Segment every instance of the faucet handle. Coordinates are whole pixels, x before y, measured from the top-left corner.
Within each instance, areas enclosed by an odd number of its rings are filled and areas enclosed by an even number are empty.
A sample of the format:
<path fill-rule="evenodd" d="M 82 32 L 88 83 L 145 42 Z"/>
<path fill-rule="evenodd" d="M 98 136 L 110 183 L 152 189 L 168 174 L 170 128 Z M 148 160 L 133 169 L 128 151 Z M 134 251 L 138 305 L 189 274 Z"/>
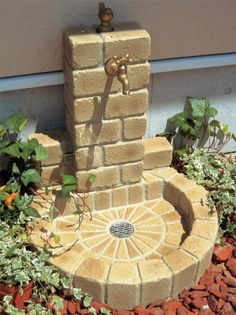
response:
<path fill-rule="evenodd" d="M 127 66 L 132 60 L 127 53 L 125 56 L 117 56 L 115 55 L 108 60 L 107 61 L 105 67 L 107 73 L 114 76 L 117 75 L 118 72 L 120 67 L 123 66 Z"/>
<path fill-rule="evenodd" d="M 132 63 L 132 60 L 129 56 L 129 54 L 124 55 L 126 56 L 121 56 L 117 58 L 116 56 L 113 57 L 116 57 L 117 62 L 119 66 L 124 65 L 128 65 L 131 61 Z"/>

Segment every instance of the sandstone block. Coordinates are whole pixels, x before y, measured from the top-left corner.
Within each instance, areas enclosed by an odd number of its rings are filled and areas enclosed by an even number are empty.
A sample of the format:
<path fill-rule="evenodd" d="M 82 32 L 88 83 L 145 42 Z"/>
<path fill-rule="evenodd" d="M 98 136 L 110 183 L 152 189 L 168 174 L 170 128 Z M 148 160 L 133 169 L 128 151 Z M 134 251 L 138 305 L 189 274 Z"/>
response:
<path fill-rule="evenodd" d="M 142 117 L 137 117 L 127 118 L 123 120 L 123 136 L 124 140 L 130 140 L 139 139 L 143 137 L 145 133 L 146 129 L 146 116 L 140 116 Z"/>
<path fill-rule="evenodd" d="M 199 237 L 205 238 L 212 241 L 215 241 L 217 234 L 219 226 L 218 226 L 217 222 L 208 221 L 202 220 L 195 220 L 192 227 L 191 234 L 192 235 L 201 236 Z"/>
<path fill-rule="evenodd" d="M 124 143 L 120 143 L 112 145 L 108 145 L 104 146 L 104 164 L 107 165 L 126 163 L 141 160 L 143 156 L 143 149 L 144 151 L 143 145 L 141 141 L 134 141 L 132 142 Z"/>
<path fill-rule="evenodd" d="M 128 202 L 128 191 L 127 187 L 116 187 L 118 188 L 114 188 L 112 192 L 112 206 L 115 207 L 126 205 Z"/>
<path fill-rule="evenodd" d="M 129 195 L 129 204 L 133 204 L 141 202 L 144 200 L 144 189 L 143 184 L 133 184 L 135 185 L 130 185 L 128 189 Z"/>
<path fill-rule="evenodd" d="M 129 183 L 133 183 L 141 181 L 143 169 L 143 164 L 142 162 L 138 162 L 136 163 L 132 163 L 124 165 L 121 166 L 121 180 L 123 184 Z"/>
<path fill-rule="evenodd" d="M 183 214 L 188 216 L 192 208 L 192 203 L 202 203 L 202 204 L 207 201 L 207 192 L 202 186 L 196 185 L 192 187 L 185 190 L 181 192 L 179 199 L 179 206 Z"/>
<path fill-rule="evenodd" d="M 94 67 L 98 65 L 102 61 L 103 57 L 102 53 L 103 49 L 103 41 L 99 35 L 94 32 L 93 28 L 82 26 L 84 27 L 71 28 L 67 29 L 64 33 L 64 53 L 69 62 L 73 69 L 81 69 L 89 67 Z"/>
<path fill-rule="evenodd" d="M 76 124 L 78 123 L 82 123 L 90 121 L 101 121 L 102 119 L 102 115 L 103 111 L 101 102 L 101 98 L 97 96 L 91 97 L 86 97 L 78 99 L 74 99 L 69 89 L 65 83 L 64 92 L 64 97 L 65 103 L 71 115 L 72 119 Z"/>
<path fill-rule="evenodd" d="M 73 96 L 74 97 L 78 97 L 91 96 L 99 94 L 108 94 L 112 92 L 122 92 L 122 84 L 118 81 L 117 77 L 113 77 L 107 74 L 104 67 L 99 67 L 94 69 L 80 70 L 73 71 L 65 60 L 64 70 L 65 80 Z M 130 65 L 127 69 L 127 75 L 129 79 L 130 85 L 130 90 L 142 89 L 147 87 L 149 82 L 149 75 L 150 67 L 148 63 L 142 63 L 144 64 Z"/>
<path fill-rule="evenodd" d="M 196 186 L 196 183 L 194 181 L 190 180 L 187 178 L 182 174 L 177 174 L 169 180 L 166 184 L 164 188 L 163 193 L 164 198 L 170 202 L 174 205 L 177 206 L 179 202 L 179 198 L 182 191 L 193 186 Z"/>
<path fill-rule="evenodd" d="M 149 200 L 157 199 L 157 198 L 161 197 L 162 191 L 162 183 L 163 183 L 162 179 L 156 177 L 150 174 L 144 174 L 143 177 L 146 183 L 145 185 L 146 191 L 146 199 Z"/>
<path fill-rule="evenodd" d="M 104 191 L 96 192 L 95 199 L 95 204 L 96 210 L 102 210 L 107 209 L 111 207 L 111 190 L 106 190 Z"/>
<path fill-rule="evenodd" d="M 182 291 L 183 289 L 191 287 L 193 285 L 197 270 L 197 260 L 192 257 L 184 252 L 178 249 L 176 249 L 169 254 L 165 256 L 164 257 L 163 259 L 167 265 L 171 270 L 173 273 L 173 281 L 172 298 L 177 297 L 178 293 Z"/>
<path fill-rule="evenodd" d="M 206 205 L 199 203 L 194 203 L 196 204 L 192 204 L 192 208 L 193 216 L 194 220 L 199 219 L 211 220 L 217 222 L 218 218 L 217 217 L 217 213 L 215 209 L 213 213 L 212 214 L 210 208 L 205 204 Z"/>
<path fill-rule="evenodd" d="M 154 260 L 146 261 L 144 260 L 139 262 L 138 265 L 140 276 L 142 280 L 141 293 L 141 305 L 145 306 L 150 303 L 155 301 L 157 298 L 157 291 L 158 293 L 158 299 L 163 300 L 167 299 L 171 294 L 172 278 L 172 273 L 165 263 L 161 260 L 155 259 Z"/>
<path fill-rule="evenodd" d="M 115 24 L 114 27 L 116 31 L 112 33 L 101 33 L 104 43 L 104 62 L 110 58 L 115 55 L 120 56 L 124 56 L 128 53 L 131 59 L 136 62 L 138 61 L 147 60 L 150 54 L 151 48 L 151 41 L 150 36 L 145 30 L 140 28 L 136 23 L 132 23 L 123 23 Z"/>
<path fill-rule="evenodd" d="M 165 181 L 169 181 L 171 177 L 172 177 L 177 174 L 177 172 L 174 168 L 170 167 L 165 167 L 161 168 L 158 168 L 148 171 L 143 172 L 145 173 L 147 172 L 152 174 L 153 175 L 161 178 Z"/>
<path fill-rule="evenodd" d="M 132 309 L 134 305 L 139 304 L 140 300 L 140 285 L 141 281 L 136 264 L 128 263 L 116 263 L 111 266 L 111 268 L 108 279 L 107 286 L 107 303 L 111 305 L 114 308 L 120 308 L 122 302 L 122 308 Z"/>
<path fill-rule="evenodd" d="M 67 132 L 57 130 L 53 131 L 49 131 L 42 133 L 38 133 L 32 134 L 28 137 L 30 141 L 32 139 L 37 139 L 40 144 L 42 144 L 48 154 L 48 156 L 47 160 L 41 162 L 42 167 L 43 166 L 56 165 L 61 163 L 63 158 L 63 154 L 69 151 L 71 151 L 71 145 L 70 141 L 69 136 Z"/>
<path fill-rule="evenodd" d="M 145 113 L 147 108 L 148 102 L 148 93 L 147 89 L 143 89 L 139 91 L 134 91 L 127 97 L 128 96 L 121 94 L 123 93 L 109 95 L 105 103 L 105 112 L 104 117 L 107 119 L 118 118 L 123 117 L 140 115 Z"/>
<path fill-rule="evenodd" d="M 166 138 L 162 137 L 158 137 L 154 138 L 146 139 L 143 140 L 144 148 L 144 169 L 152 169 L 158 167 L 166 167 L 170 165 L 172 160 L 172 155 L 173 149 L 169 142 L 168 142 Z"/>
<path fill-rule="evenodd" d="M 107 262 L 93 258 L 88 257 L 84 260 L 75 273 L 74 282 L 77 287 L 79 287 L 84 291 L 93 296 L 95 300 L 101 301 L 105 301 L 106 282 L 109 271 L 110 266 Z"/>
<path fill-rule="evenodd" d="M 88 170 L 92 168 L 97 168 L 97 167 L 102 165 L 103 161 L 102 156 L 102 148 L 99 146 L 93 146 L 89 147 L 86 147 L 79 149 L 76 151 L 75 152 L 75 165 L 77 170 L 83 170 L 87 169 Z"/>
<path fill-rule="evenodd" d="M 198 259 L 199 263 L 195 282 L 196 281 L 200 280 L 199 279 L 205 271 L 209 266 L 211 262 L 213 248 L 214 246 L 214 241 L 207 240 L 197 236 L 191 235 L 190 237 L 189 235 L 181 246 L 182 249 L 188 252 L 193 255 Z"/>
<path fill-rule="evenodd" d="M 100 168 L 89 171 L 80 171 L 76 173 L 77 181 L 77 191 L 82 192 L 88 192 L 94 190 L 99 190 L 107 188 L 110 188 L 118 184 L 119 184 L 120 178 L 120 173 L 118 168 L 116 167 L 100 167 Z M 91 183 L 88 178 L 91 174 L 95 175 L 96 177 L 95 182 Z"/>
<path fill-rule="evenodd" d="M 96 123 L 82 124 L 74 126 L 73 122 L 68 113 L 66 118 L 68 129 L 70 133 L 75 146 L 77 147 L 86 146 L 105 143 L 112 143 L 117 142 L 120 138 L 120 120 L 112 120 L 106 121 L 102 123 Z"/>

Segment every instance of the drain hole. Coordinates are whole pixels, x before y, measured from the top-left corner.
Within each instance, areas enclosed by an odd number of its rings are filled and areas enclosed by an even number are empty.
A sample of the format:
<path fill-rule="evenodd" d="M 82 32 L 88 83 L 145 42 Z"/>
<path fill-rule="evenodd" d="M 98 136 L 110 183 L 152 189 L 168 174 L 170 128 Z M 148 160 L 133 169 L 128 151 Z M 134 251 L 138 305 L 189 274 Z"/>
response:
<path fill-rule="evenodd" d="M 127 221 L 123 220 L 119 220 L 112 224 L 112 225 L 110 228 L 110 232 L 113 237 L 120 238 L 126 238 L 131 236 L 134 232 L 134 226 L 130 223 Z"/>

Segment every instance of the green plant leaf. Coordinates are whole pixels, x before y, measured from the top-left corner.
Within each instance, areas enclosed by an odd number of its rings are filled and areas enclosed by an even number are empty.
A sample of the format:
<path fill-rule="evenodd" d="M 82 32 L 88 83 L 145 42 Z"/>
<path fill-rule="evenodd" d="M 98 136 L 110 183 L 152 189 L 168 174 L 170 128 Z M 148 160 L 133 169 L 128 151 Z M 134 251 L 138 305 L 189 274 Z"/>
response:
<path fill-rule="evenodd" d="M 10 145 L 1 149 L 1 152 L 9 155 L 15 157 L 20 157 L 20 144 L 18 143 L 14 143 Z"/>
<path fill-rule="evenodd" d="M 20 174 L 20 171 L 17 165 L 15 164 L 17 163 L 13 163 L 12 168 L 12 172 L 16 174 Z"/>
<path fill-rule="evenodd" d="M 24 113 L 22 112 L 21 112 L 16 115 L 13 115 L 11 116 L 7 119 L 5 124 L 7 128 L 15 132 L 21 132 L 25 127 L 28 121 L 28 120 Z"/>
<path fill-rule="evenodd" d="M 10 143 L 10 141 L 0 141 L 0 150 L 5 147 L 7 147 Z"/>
<path fill-rule="evenodd" d="M 91 183 L 93 183 L 95 181 L 96 177 L 96 175 L 94 174 L 90 174 L 88 177 L 88 181 Z"/>
<path fill-rule="evenodd" d="M 71 191 L 75 190 L 77 185 L 77 181 L 75 177 L 72 175 L 67 175 L 63 173 L 61 173 L 61 176 L 63 181 L 62 188 L 62 192 L 63 196 L 68 196 L 70 192 Z"/>
<path fill-rule="evenodd" d="M 38 172 L 34 169 L 30 169 L 26 170 L 26 171 L 22 173 L 21 178 L 22 183 L 26 186 L 30 183 L 37 183 L 41 182 L 41 178 Z"/>
<path fill-rule="evenodd" d="M 206 113 L 205 113 L 207 117 L 215 117 L 218 113 L 218 112 L 215 108 L 211 107 L 210 107 L 206 109 Z"/>
<path fill-rule="evenodd" d="M 31 207 L 27 206 L 29 207 L 23 209 L 24 212 L 26 216 L 34 217 L 35 218 L 39 218 L 41 217 L 37 210 L 35 208 Z"/>
<path fill-rule="evenodd" d="M 101 314 L 108 315 L 110 314 L 110 310 L 107 309 L 103 307 L 100 309 Z"/>
<path fill-rule="evenodd" d="M 5 254 L 6 257 L 11 257 L 15 251 L 17 247 L 17 246 L 15 243 L 12 247 L 11 246 L 9 250 L 8 248 L 8 250 Z"/>
<path fill-rule="evenodd" d="M 220 129 L 223 134 L 226 135 L 229 133 L 229 126 L 226 124 L 220 124 Z"/>
<path fill-rule="evenodd" d="M 0 124 L 0 134 L 1 138 L 6 132 L 6 129 L 4 125 Z"/>
<path fill-rule="evenodd" d="M 59 235 L 54 235 L 53 238 L 56 243 L 60 243 L 60 241 L 61 239 Z"/>
<path fill-rule="evenodd" d="M 0 191 L 0 201 L 1 201 L 5 200 L 8 196 L 9 195 L 1 190 Z"/>
<path fill-rule="evenodd" d="M 175 127 L 175 128 L 180 127 L 185 123 L 186 123 L 186 120 L 189 116 L 189 114 L 185 112 L 181 112 L 177 114 L 170 118 L 169 117 L 169 121 L 173 123 Z"/>
<path fill-rule="evenodd" d="M 86 296 L 85 297 L 83 301 L 83 305 L 86 307 L 89 307 L 93 299 L 93 297 L 88 295 Z"/>
<path fill-rule="evenodd" d="M 200 99 L 189 97 L 188 100 L 190 102 L 192 110 L 192 116 L 195 117 L 203 117 L 205 115 L 206 107 L 206 99 L 202 98 L 203 99 Z"/>
<path fill-rule="evenodd" d="M 35 155 L 36 153 L 35 157 L 37 161 L 42 161 L 47 159 L 48 158 L 48 154 L 42 144 L 38 144 L 38 145 L 35 149 Z"/>

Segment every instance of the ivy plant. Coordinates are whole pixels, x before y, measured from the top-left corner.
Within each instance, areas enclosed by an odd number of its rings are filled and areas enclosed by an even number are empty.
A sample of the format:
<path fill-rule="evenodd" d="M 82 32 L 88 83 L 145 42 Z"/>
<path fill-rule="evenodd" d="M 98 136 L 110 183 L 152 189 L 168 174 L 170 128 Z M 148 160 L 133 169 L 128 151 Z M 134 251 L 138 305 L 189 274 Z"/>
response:
<path fill-rule="evenodd" d="M 229 125 L 220 123 L 218 120 L 214 119 L 218 112 L 211 104 L 207 98 L 202 98 L 200 99 L 192 97 L 187 97 L 187 110 L 176 114 L 168 120 L 173 129 L 174 130 L 165 132 L 157 135 L 166 136 L 173 143 L 180 154 L 186 151 L 191 152 L 197 147 L 205 147 L 209 151 L 215 151 L 219 152 L 232 138 L 236 142 L 236 136 L 229 131 Z M 179 143 L 176 142 L 177 138 L 179 138 Z"/>

